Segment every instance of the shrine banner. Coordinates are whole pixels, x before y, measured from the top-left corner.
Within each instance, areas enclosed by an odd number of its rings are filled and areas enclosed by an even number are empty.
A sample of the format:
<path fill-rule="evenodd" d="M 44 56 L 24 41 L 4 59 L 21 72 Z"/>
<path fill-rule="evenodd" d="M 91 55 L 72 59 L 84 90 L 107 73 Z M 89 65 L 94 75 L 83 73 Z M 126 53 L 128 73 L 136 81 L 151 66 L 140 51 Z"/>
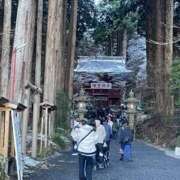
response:
<path fill-rule="evenodd" d="M 112 83 L 91 83 L 91 89 L 112 89 Z"/>
<path fill-rule="evenodd" d="M 21 121 L 17 113 L 18 112 L 12 111 L 11 110 L 11 115 L 13 131 L 14 142 L 15 148 L 15 152 L 16 164 L 18 180 L 23 180 L 23 167 L 24 169 L 23 164 L 24 163 L 23 160 L 24 160 L 22 150 L 22 140 L 21 125 Z"/>

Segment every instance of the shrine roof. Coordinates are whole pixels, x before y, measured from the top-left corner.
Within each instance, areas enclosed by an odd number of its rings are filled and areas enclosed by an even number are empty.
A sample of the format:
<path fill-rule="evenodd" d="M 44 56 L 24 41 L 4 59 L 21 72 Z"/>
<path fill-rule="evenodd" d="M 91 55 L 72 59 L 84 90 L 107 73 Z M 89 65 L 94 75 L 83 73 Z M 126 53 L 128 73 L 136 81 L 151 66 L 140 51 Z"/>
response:
<path fill-rule="evenodd" d="M 103 73 L 118 74 L 122 74 L 131 72 L 131 70 L 128 70 L 126 67 L 125 60 L 123 57 L 117 56 L 100 56 L 96 57 L 90 56 L 80 56 L 78 62 L 76 69 L 73 71 L 80 73 Z"/>

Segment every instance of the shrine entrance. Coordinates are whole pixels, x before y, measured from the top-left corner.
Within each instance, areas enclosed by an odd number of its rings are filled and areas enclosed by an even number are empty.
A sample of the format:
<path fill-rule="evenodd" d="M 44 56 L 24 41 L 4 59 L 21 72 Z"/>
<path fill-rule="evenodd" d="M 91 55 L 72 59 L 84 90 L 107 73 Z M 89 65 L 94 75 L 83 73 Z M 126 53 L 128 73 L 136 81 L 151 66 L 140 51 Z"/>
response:
<path fill-rule="evenodd" d="M 101 107 L 118 106 L 122 103 L 125 92 L 126 81 L 129 73 L 130 73 L 130 71 L 126 69 L 125 62 L 125 60 L 121 57 L 102 56 L 100 57 L 83 57 L 83 56 L 79 58 L 79 59 L 77 67 L 75 70 L 74 92 L 78 93 L 79 89 L 79 87 L 83 87 L 83 88 L 87 94 L 91 99 L 92 102 L 95 107 Z M 80 85 L 78 84 L 81 83 Z"/>

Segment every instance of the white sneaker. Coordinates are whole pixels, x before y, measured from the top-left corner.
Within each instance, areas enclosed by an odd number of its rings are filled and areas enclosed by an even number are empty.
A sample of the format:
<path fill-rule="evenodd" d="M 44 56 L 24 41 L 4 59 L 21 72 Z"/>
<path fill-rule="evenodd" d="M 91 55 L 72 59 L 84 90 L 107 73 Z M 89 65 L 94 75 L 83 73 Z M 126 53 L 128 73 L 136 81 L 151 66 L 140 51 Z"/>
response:
<path fill-rule="evenodd" d="M 103 164 L 99 164 L 98 167 L 99 169 L 103 169 L 104 168 Z"/>

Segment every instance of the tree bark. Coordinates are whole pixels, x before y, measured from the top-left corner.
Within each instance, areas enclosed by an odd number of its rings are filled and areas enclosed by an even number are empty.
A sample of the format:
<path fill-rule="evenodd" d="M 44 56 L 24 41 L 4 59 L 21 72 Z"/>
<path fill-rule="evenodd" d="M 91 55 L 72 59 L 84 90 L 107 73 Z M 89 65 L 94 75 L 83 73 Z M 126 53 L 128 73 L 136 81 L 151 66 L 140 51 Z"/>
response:
<path fill-rule="evenodd" d="M 65 79 L 66 81 L 65 76 L 66 63 L 67 59 L 67 50 L 66 41 L 67 43 L 66 39 L 67 35 L 66 31 L 66 27 L 67 13 L 67 1 L 65 0 L 63 0 L 63 41 L 62 39 L 63 43 L 63 50 L 62 65 L 62 71 L 61 75 L 62 73 L 61 80 L 61 84 L 63 88 L 62 90 L 65 92 Z"/>
<path fill-rule="evenodd" d="M 154 0 L 152 1 L 148 0 L 148 4 L 151 10 L 151 12 L 147 18 L 147 23 L 148 27 L 147 34 L 147 62 L 148 82 L 149 86 L 151 86 L 154 91 L 155 101 L 154 109 L 154 113 L 158 114 L 161 116 L 168 116 L 173 114 L 173 101 L 170 92 L 169 84 L 170 78 L 170 68 L 172 63 L 173 51 L 173 13 L 173 2 L 170 0 L 162 1 L 164 0 Z"/>
<path fill-rule="evenodd" d="M 154 48 L 155 56 L 154 55 L 155 61 L 155 70 L 154 68 L 155 74 L 155 83 L 156 101 L 156 109 L 158 114 L 162 114 L 163 112 L 163 87 L 162 82 L 163 84 L 162 74 L 163 68 L 162 70 L 163 55 L 163 46 L 159 45 L 161 44 L 156 44 Z M 156 0 L 155 3 L 156 3 L 155 10 L 155 20 L 156 22 L 154 23 L 155 29 L 155 40 L 160 43 L 164 41 L 164 36 L 162 26 L 163 15 L 163 11 L 162 7 L 161 0 Z"/>
<path fill-rule="evenodd" d="M 23 103 L 28 107 L 23 114 L 22 140 L 23 150 L 24 154 L 26 151 L 26 142 L 27 126 L 29 115 L 29 108 L 30 90 L 25 90 L 25 84 L 31 80 L 31 67 L 33 50 L 34 40 L 34 36 L 35 14 L 35 0 L 20 0 L 19 3 L 18 8 L 16 25 L 14 41 L 12 58 L 11 65 L 10 94 L 10 98 L 15 101 Z"/>
<path fill-rule="evenodd" d="M 118 56 L 122 56 L 122 44 L 123 40 L 122 31 L 118 30 L 117 35 L 117 50 L 116 55 Z"/>
<path fill-rule="evenodd" d="M 62 56 L 62 38 L 63 34 L 61 34 L 61 29 L 63 18 L 62 14 L 63 6 L 63 1 L 55 0 L 50 0 L 49 2 L 48 27 L 47 34 L 46 53 L 45 67 L 44 94 L 44 101 L 48 101 L 49 103 L 54 104 L 55 102 L 57 86 L 56 87 L 57 79 L 56 75 L 57 77 L 58 72 L 57 67 L 61 70 L 60 63 Z M 60 76 L 60 72 L 59 74 L 58 76 Z M 58 88 L 60 85 L 59 83 Z"/>
<path fill-rule="evenodd" d="M 173 56 L 173 19 L 173 15 L 174 7 L 173 9 L 174 1 L 175 0 L 166 0 L 165 7 L 165 26 L 164 24 L 165 30 L 165 41 L 167 44 L 168 45 L 164 46 L 164 64 L 163 62 L 164 68 L 163 66 L 164 72 L 164 101 L 165 99 L 164 106 L 164 112 L 165 116 L 169 116 L 173 115 L 174 111 L 173 98 L 170 92 L 170 83 L 169 85 L 170 79 L 170 72 L 171 72 L 170 68 L 172 64 Z"/>
<path fill-rule="evenodd" d="M 8 96 L 8 90 L 9 74 L 10 52 L 10 46 L 11 28 L 11 9 L 12 4 L 11 0 L 5 0 L 4 3 L 4 15 L 3 30 L 2 47 L 1 65 L 1 96 L 6 97 Z"/>
<path fill-rule="evenodd" d="M 145 101 L 146 107 L 147 110 L 148 108 L 148 111 L 154 111 L 155 101 L 155 81 L 154 83 L 155 78 L 155 74 L 154 70 L 156 66 L 155 65 L 155 61 L 154 54 L 156 50 L 156 46 L 150 42 L 151 39 L 155 41 L 156 40 L 155 33 L 155 26 L 156 28 L 155 21 L 156 21 L 155 18 L 154 13 L 155 15 L 155 3 L 149 0 L 147 2 L 146 0 L 145 10 L 147 15 L 146 18 L 146 46 L 147 64 L 147 68 L 146 66 L 147 72 L 147 86 L 146 93 L 148 96 L 148 98 L 146 98 L 146 103 Z"/>
<path fill-rule="evenodd" d="M 43 14 L 43 0 L 38 0 L 37 18 L 37 29 L 36 46 L 36 60 L 35 77 L 35 85 L 40 88 L 41 84 L 41 62 L 42 44 L 42 32 Z M 33 129 L 32 146 L 32 157 L 36 158 L 37 156 L 37 140 L 38 128 L 38 124 L 40 117 L 40 95 L 41 94 L 37 93 L 34 95 L 33 112 Z"/>
<path fill-rule="evenodd" d="M 127 58 L 127 46 L 128 38 L 127 33 L 127 29 L 124 29 L 123 33 L 123 37 L 122 50 L 122 55 L 126 61 Z"/>
<path fill-rule="evenodd" d="M 27 29 L 27 33 L 26 35 L 28 39 L 27 42 L 28 42 L 28 46 L 25 50 L 25 69 L 23 89 L 25 89 L 24 88 L 28 82 L 31 82 L 32 62 L 34 46 L 34 38 L 35 28 L 36 10 L 36 2 L 35 0 L 31 0 L 30 4 L 29 5 L 30 12 L 29 15 L 29 26 Z M 31 90 L 30 89 L 26 89 L 24 90 L 23 91 L 23 102 L 27 107 L 27 108 L 23 113 L 23 121 L 22 136 L 23 152 L 26 153 L 26 142 L 28 126 L 29 116 L 30 111 L 31 107 L 30 98 L 30 94 Z"/>
<path fill-rule="evenodd" d="M 0 0 L 0 32 L 2 35 L 3 31 L 3 7 L 4 9 L 3 5 L 3 2 L 4 1 Z M 2 36 L 0 36 L 0 48 L 2 48 Z M 0 50 L 0 64 L 1 62 L 2 50 L 1 52 Z M 0 90 L 1 88 L 1 79 L 0 81 Z M 0 67 L 0 75 L 1 73 L 1 65 Z"/>
<path fill-rule="evenodd" d="M 112 54 L 112 35 L 109 35 L 108 38 L 107 47 L 107 51 L 106 49 L 107 53 L 106 52 L 107 56 L 111 56 Z"/>
<path fill-rule="evenodd" d="M 146 40 L 147 38 L 146 45 L 147 62 L 147 81 L 148 87 L 153 89 L 154 87 L 154 71 L 155 65 L 154 63 L 155 61 L 153 57 L 153 51 L 154 45 L 148 41 L 152 40 L 150 39 L 154 39 L 155 41 L 155 37 L 153 37 L 153 25 L 154 19 L 153 21 L 154 9 L 154 4 L 149 0 L 147 1 L 146 2 L 146 8 L 145 8 L 147 16 L 146 17 Z"/>
<path fill-rule="evenodd" d="M 65 7 L 67 2 L 66 2 L 63 0 L 60 5 L 58 13 L 59 29 L 59 35 L 58 33 L 59 40 L 57 48 L 58 46 L 59 48 L 59 58 L 57 62 L 56 69 L 56 93 L 59 92 L 64 89 L 64 80 L 63 82 L 61 81 L 65 79 L 63 77 L 64 75 L 63 70 L 64 64 L 63 66 L 64 60 L 64 41 L 65 39 L 64 34 L 64 29 L 65 31 L 64 26 L 65 22 L 64 21 L 65 17 L 63 16 L 67 15 L 63 13 L 66 13 L 63 8 Z"/>
<path fill-rule="evenodd" d="M 68 44 L 68 53 L 67 58 L 66 75 L 66 79 L 67 77 L 66 84 L 68 90 L 69 98 L 72 99 L 73 93 L 73 81 L 74 65 L 75 53 L 76 43 L 76 39 L 77 21 L 77 14 L 78 4 L 78 0 L 75 0 L 71 2 L 72 4 L 71 15 L 70 28 Z"/>
<path fill-rule="evenodd" d="M 30 67 L 32 58 L 32 47 L 34 43 L 33 41 L 34 29 L 34 17 L 35 13 L 34 9 L 35 5 L 34 0 L 28 1 L 24 0 L 20 0 L 19 2 L 17 16 L 15 31 L 14 43 L 11 64 L 11 71 L 10 90 L 11 90 L 9 95 L 11 99 L 16 101 L 17 102 L 22 102 L 23 96 L 23 92 L 25 83 L 25 79 L 26 81 L 29 79 L 26 79 L 25 75 L 27 75 L 29 71 L 28 68 Z"/>

